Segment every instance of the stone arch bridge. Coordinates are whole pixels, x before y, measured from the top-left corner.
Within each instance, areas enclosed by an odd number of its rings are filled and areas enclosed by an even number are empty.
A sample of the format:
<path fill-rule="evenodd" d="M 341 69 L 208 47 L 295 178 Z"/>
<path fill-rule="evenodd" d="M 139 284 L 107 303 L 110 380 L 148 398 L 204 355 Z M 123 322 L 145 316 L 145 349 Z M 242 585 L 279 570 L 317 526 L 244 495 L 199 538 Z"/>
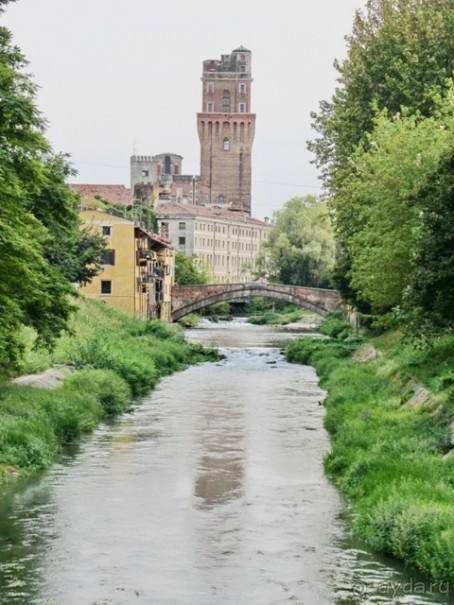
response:
<path fill-rule="evenodd" d="M 264 297 L 275 300 L 288 302 L 310 310 L 318 314 L 323 315 L 332 310 L 340 309 L 341 300 L 339 293 L 334 290 L 285 285 L 262 282 L 248 282 L 250 283 L 173 286 L 172 291 L 172 321 L 176 321 L 184 316 L 216 303 L 223 302 L 244 302 L 255 297 Z"/>

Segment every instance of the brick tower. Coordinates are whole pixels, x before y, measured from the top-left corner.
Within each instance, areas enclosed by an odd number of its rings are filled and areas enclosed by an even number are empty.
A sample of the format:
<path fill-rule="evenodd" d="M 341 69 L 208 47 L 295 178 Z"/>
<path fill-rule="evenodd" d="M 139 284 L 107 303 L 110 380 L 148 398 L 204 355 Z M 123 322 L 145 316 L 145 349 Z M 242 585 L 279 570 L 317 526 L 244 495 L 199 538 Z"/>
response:
<path fill-rule="evenodd" d="M 202 112 L 197 114 L 197 124 L 201 150 L 200 181 L 198 185 L 198 204 L 222 206 L 234 210 L 242 210 L 251 215 L 251 163 L 252 147 L 255 131 L 255 114 L 251 113 L 251 51 L 241 46 L 227 55 L 221 55 L 221 60 L 204 60 L 203 65 L 203 76 Z"/>

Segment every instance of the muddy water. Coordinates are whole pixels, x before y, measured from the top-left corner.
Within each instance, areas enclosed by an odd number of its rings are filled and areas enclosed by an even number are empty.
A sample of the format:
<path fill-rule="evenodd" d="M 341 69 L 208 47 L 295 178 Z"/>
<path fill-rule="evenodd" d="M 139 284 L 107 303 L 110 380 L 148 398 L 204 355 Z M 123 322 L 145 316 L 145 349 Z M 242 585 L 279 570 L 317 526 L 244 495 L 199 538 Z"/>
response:
<path fill-rule="evenodd" d="M 4 491 L 0 506 L 0 605 L 232 605 L 345 605 L 359 603 L 415 604 L 450 603 L 443 585 L 436 587 L 393 566 L 350 540 L 344 504 L 323 475 L 322 459 L 330 444 L 322 427 L 324 407 L 318 404 L 324 398 L 312 368 L 287 364 L 279 351 L 283 342 L 295 334 L 236 322 L 204 326 L 187 332 L 191 340 L 220 347 L 226 358 L 218 363 L 199 365 L 165 379 L 134 411 L 112 426 L 104 425 L 74 452 L 68 454 L 41 479 Z"/>

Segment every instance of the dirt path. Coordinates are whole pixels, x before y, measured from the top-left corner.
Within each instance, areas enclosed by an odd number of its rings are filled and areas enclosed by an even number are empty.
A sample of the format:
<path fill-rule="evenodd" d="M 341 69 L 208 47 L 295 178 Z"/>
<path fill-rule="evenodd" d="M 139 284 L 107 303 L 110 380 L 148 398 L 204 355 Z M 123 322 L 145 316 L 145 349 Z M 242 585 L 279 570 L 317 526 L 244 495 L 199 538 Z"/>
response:
<path fill-rule="evenodd" d="M 65 378 L 70 372 L 70 368 L 65 367 L 63 368 L 51 368 L 39 374 L 24 375 L 16 378 L 11 381 L 14 384 L 30 386 L 38 388 L 51 389 L 55 389 L 61 386 Z"/>

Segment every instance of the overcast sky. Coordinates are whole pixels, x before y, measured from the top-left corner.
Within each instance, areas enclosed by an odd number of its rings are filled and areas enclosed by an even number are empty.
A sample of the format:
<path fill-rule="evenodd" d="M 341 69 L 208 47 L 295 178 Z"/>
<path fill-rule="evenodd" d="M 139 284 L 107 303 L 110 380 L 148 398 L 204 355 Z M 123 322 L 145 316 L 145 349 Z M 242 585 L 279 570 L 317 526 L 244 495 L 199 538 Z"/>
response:
<path fill-rule="evenodd" d="M 72 182 L 129 185 L 129 158 L 133 153 L 149 155 L 172 151 L 183 156 L 183 174 L 199 174 L 199 145 L 196 126 L 196 113 L 201 111 L 201 79 L 203 59 L 217 59 L 243 44 L 252 51 L 252 111 L 257 114 L 252 170 L 252 212 L 257 219 L 270 215 L 292 197 L 322 192 L 318 173 L 306 148 L 306 141 L 314 137 L 310 116 L 322 99 L 330 99 L 337 84 L 333 60 L 342 59 L 346 52 L 345 36 L 351 32 L 355 11 L 365 7 L 365 0 L 285 0 L 261 3 L 236 0 L 222 3 L 205 0 L 72 0 L 19 0 L 8 7 L 1 20 L 12 31 L 14 40 L 27 57 L 34 80 L 40 87 L 38 104 L 49 124 L 47 135 L 55 150 L 69 153 L 78 174 Z"/>

